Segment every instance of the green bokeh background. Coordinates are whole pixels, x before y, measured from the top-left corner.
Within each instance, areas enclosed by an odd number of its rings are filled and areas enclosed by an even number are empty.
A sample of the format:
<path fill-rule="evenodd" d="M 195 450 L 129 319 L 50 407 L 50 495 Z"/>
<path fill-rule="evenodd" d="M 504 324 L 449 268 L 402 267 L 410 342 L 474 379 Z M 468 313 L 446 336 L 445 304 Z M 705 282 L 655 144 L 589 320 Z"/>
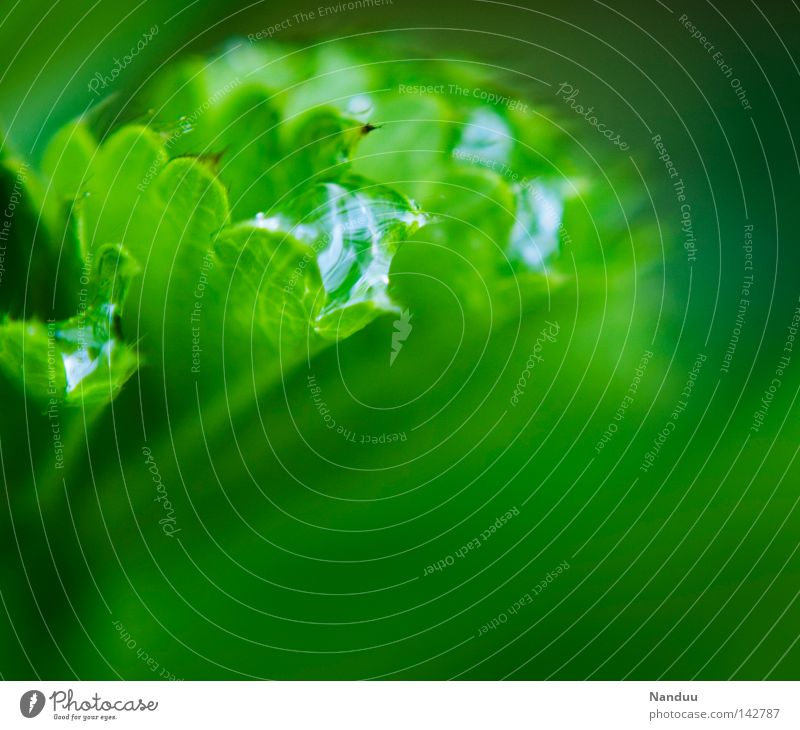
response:
<path fill-rule="evenodd" d="M 575 277 L 536 308 L 490 328 L 482 321 L 466 322 L 463 343 L 456 311 L 422 305 L 401 357 L 388 368 L 391 319 L 382 320 L 288 374 L 229 421 L 168 420 L 176 401 L 194 401 L 194 384 L 159 392 L 157 368 L 143 369 L 144 404 L 135 381 L 92 423 L 76 414 L 67 437 L 75 445 L 64 473 L 55 473 L 47 421 L 4 375 L 0 381 L 0 436 L 3 494 L 0 510 L 0 671 L 5 679 L 309 678 L 482 679 L 797 679 L 800 671 L 798 397 L 800 350 L 794 354 L 759 432 L 750 427 L 777 365 L 800 294 L 797 191 L 800 172 L 795 139 L 800 83 L 796 62 L 800 20 L 787 4 L 759 10 L 750 4 L 632 3 L 426 3 L 395 0 L 391 5 L 340 13 L 282 30 L 276 40 L 307 45 L 345 36 L 374 53 L 486 61 L 516 94 L 562 118 L 577 137 L 563 159 L 596 157 L 597 184 L 619 190 L 621 208 L 593 211 L 614 239 L 637 210 L 630 239 L 607 250 L 607 277 L 577 258 Z M 3 10 L 0 28 L 0 120 L 16 150 L 36 161 L 52 132 L 96 101 L 86 84 L 157 22 L 160 35 L 118 81 L 121 95 L 177 53 L 212 51 L 229 37 L 256 32 L 304 9 L 303 5 L 195 2 L 130 4 L 29 1 Z M 631 145 L 622 156 L 528 75 L 574 86 Z M 307 375 L 314 374 L 336 419 L 358 433 L 408 433 L 407 441 L 380 446 L 349 444 L 324 430 L 308 394 Z M 680 212 L 653 142 L 661 134 L 687 186 L 698 257 L 689 265 L 678 225 Z M 744 267 L 743 230 L 754 225 L 754 285 L 744 327 L 729 372 L 719 370 L 735 323 Z M 558 320 L 563 330 L 516 408 L 508 400 L 545 320 Z M 180 539 L 164 536 L 152 484 L 142 457 L 143 425 L 179 519 Z M 699 352 L 707 357 L 685 411 L 649 472 L 639 466 L 672 412 Z M 677 20 L 684 11 L 723 54 L 746 89 L 752 110 L 743 109 L 723 72 Z M 638 395 L 607 448 L 595 450 L 647 350 L 654 352 Z M 479 549 L 430 576 L 424 568 L 454 553 L 514 506 L 520 512 Z M 571 566 L 514 616 L 507 609 L 564 561 Z M 293 417 L 319 453 L 347 469 L 313 456 L 294 429 Z M 480 627 L 505 612 L 507 621 L 483 636 Z M 393 408 L 425 391 L 441 375 L 439 383 L 410 407 Z"/>

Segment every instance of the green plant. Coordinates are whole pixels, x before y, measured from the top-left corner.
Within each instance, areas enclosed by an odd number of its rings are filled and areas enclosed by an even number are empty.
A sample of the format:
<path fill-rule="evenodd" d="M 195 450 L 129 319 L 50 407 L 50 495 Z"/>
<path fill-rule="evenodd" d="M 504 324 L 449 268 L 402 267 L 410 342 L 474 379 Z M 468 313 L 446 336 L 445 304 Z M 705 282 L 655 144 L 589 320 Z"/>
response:
<path fill-rule="evenodd" d="M 414 460 L 409 428 L 389 409 L 371 411 L 369 421 L 348 412 L 332 386 L 331 377 L 368 389 L 376 400 L 424 391 L 427 400 L 403 411 L 424 424 L 439 412 L 446 420 L 433 423 L 444 444 L 436 454 L 434 474 L 449 476 L 448 451 L 471 416 L 445 405 L 457 397 L 491 423 L 508 404 L 529 351 L 521 353 L 521 366 L 506 367 L 522 325 L 538 330 L 560 288 L 574 276 L 577 261 L 602 284 L 614 267 L 605 263 L 592 215 L 608 215 L 609 194 L 572 161 L 562 129 L 502 91 L 464 94 L 495 87 L 477 64 L 368 63 L 346 45 L 330 44 L 313 52 L 248 45 L 169 66 L 134 95 L 113 98 L 53 136 L 36 170 L 4 147 L 0 178 L 5 192 L 20 191 L 5 261 L 8 285 L 1 288 L 0 362 L 10 411 L 30 425 L 34 485 L 15 493 L 15 518 L 35 519 L 42 504 L 57 514 L 74 514 L 78 551 L 69 530 L 51 532 L 46 543 L 81 594 L 94 640 L 134 677 L 142 669 L 124 650 L 103 606 L 91 601 L 92 583 L 99 582 L 117 620 L 148 646 L 161 642 L 130 596 L 130 586 L 180 583 L 187 567 L 174 545 L 179 541 L 223 582 L 232 576 L 218 560 L 216 541 L 256 540 L 241 550 L 260 559 L 267 551 L 260 537 L 280 529 L 272 501 L 303 496 L 304 451 L 291 445 L 294 431 L 330 438 L 322 468 L 349 457 L 362 466 L 307 477 L 326 492 L 352 471 L 369 494 L 372 488 L 360 470 L 385 482 L 384 467 L 373 450 L 352 451 L 352 444 L 391 445 Z M 178 644 L 159 656 L 182 676 L 209 676 Z M 40 608 L 48 622 L 62 622 L 72 608 L 61 599 Z M 181 614 L 167 594 L 150 596 L 159 617 Z M 38 555 L 43 542 L 20 531 L 20 550 Z M 8 460 L 9 477 L 30 481 L 23 459 Z M 333 548 L 313 535 L 302 549 L 328 555 Z M 45 652 L 36 663 L 64 674 L 58 658 Z M 603 246 L 614 246 L 625 234 L 607 224 Z M 62 630 L 59 642 L 80 642 L 80 630 Z M 98 667 L 90 655 L 77 650 L 94 676 Z M 227 664 L 246 674 L 244 654 Z M 39 565 L 37 577 L 47 587 L 47 570 Z M 349 506 L 353 489 L 334 505 Z M 403 352 L 393 343 L 402 329 Z"/>
<path fill-rule="evenodd" d="M 218 333 L 229 326 L 280 347 L 284 360 L 300 349 L 316 351 L 355 332 L 414 296 L 391 285 L 391 267 L 403 242 L 416 238 L 431 242 L 418 266 L 448 283 L 473 313 L 498 291 L 519 299 L 521 289 L 540 293 L 564 276 L 555 266 L 569 221 L 564 221 L 564 205 L 585 184 L 573 170 L 557 170 L 547 158 L 555 134 L 540 117 L 509 103 L 492 105 L 462 90 L 483 88 L 481 76 L 449 69 L 463 84 L 451 95 L 445 86 L 407 86 L 408 77 L 425 81 L 423 66 L 371 67 L 334 46 L 318 52 L 316 77 L 304 83 L 302 63 L 290 52 L 283 57 L 251 45 L 210 60 L 181 62 L 160 75 L 131 104 L 145 115 L 147 123 L 117 124 L 101 134 L 96 116 L 70 123 L 49 143 L 39 172 L 26 168 L 23 220 L 13 227 L 11 243 L 16 289 L 3 289 L 7 321 L 0 330 L 0 365 L 33 395 L 86 404 L 108 402 L 140 366 L 164 356 L 157 341 L 186 340 L 188 312 L 202 313 L 204 332 Z M 18 181 L 21 163 L 6 155 L 1 165 L 7 187 Z M 441 249 L 452 254 L 445 269 L 438 268 Z M 583 222 L 572 223 L 572 240 Z"/>

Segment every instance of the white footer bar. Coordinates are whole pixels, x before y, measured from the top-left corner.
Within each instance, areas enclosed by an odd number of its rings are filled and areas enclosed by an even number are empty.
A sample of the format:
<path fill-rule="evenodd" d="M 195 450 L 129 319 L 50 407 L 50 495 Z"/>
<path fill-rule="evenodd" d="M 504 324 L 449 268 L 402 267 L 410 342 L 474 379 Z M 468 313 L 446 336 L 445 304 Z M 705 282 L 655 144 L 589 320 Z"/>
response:
<path fill-rule="evenodd" d="M 219 728 L 230 730 L 261 728 L 332 730 L 398 730 L 445 729 L 486 730 L 498 728 L 611 728 L 618 730 L 653 728 L 755 728 L 759 729 L 800 728 L 800 682 L 372 682 L 44 682 L 0 682 L 0 728 L 74 727 Z"/>

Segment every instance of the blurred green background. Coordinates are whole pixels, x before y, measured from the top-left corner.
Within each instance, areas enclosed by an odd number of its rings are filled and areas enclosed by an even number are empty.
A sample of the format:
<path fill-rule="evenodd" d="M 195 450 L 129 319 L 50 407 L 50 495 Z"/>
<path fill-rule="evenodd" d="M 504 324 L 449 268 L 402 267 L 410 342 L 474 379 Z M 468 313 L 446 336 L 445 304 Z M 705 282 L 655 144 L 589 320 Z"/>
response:
<path fill-rule="evenodd" d="M 65 422 L 68 464 L 56 472 L 47 417 L 5 376 L 0 376 L 0 454 L 2 458 L 0 668 L 4 679 L 314 678 L 477 679 L 797 679 L 800 662 L 798 466 L 800 351 L 793 353 L 758 432 L 751 428 L 783 354 L 799 298 L 797 121 L 800 78 L 796 64 L 800 19 L 788 3 L 769 7 L 676 3 L 427 3 L 396 0 L 390 4 L 332 13 L 283 27 L 272 40 L 302 47 L 343 37 L 376 60 L 404 57 L 485 63 L 499 84 L 568 128 L 575 138 L 555 155 L 595 172 L 591 213 L 601 230 L 602 257 L 574 247 L 572 276 L 550 296 L 491 326 L 477 318 L 461 323 L 455 307 L 425 305 L 423 284 L 410 283 L 415 328 L 390 369 L 391 318 L 384 318 L 295 369 L 235 413 L 202 411 L 212 428 L 198 419 L 194 384 L 150 363 L 100 415 Z M 102 1 L 8 4 L 0 13 L 0 121 L 17 153 L 37 163 L 47 140 L 63 124 L 100 102 L 86 87 L 156 23 L 159 35 L 107 90 L 119 100 L 170 59 L 191 52 L 205 53 L 319 6 L 281 3 L 124 3 Z M 569 82 L 631 146 L 622 154 L 586 124 L 553 92 Z M 387 444 L 351 443 L 324 429 L 306 383 L 313 374 L 336 421 L 358 434 L 405 434 L 407 439 Z M 679 204 L 652 137 L 660 134 L 686 186 L 696 247 L 694 261 L 687 254 Z M 560 330 L 515 408 L 508 401 L 546 321 L 558 321 Z M 167 537 L 158 522 L 163 513 L 141 451 L 150 445 L 175 511 L 180 536 Z M 685 12 L 735 71 L 751 108 L 744 108 L 724 71 L 679 19 Z M 744 276 L 754 276 L 741 334 L 728 370 L 722 368 L 737 320 Z M 622 421 L 613 420 L 646 352 L 654 353 Z M 519 513 L 462 558 L 457 553 L 511 509 Z M 668 422 L 675 426 L 647 471 L 641 465 Z M 395 262 L 396 281 L 415 275 L 410 253 Z M 688 401 L 680 395 L 700 354 L 705 358 Z M 753 270 L 745 270 L 744 231 L 753 225 Z M 611 423 L 619 429 L 602 449 L 596 448 Z"/>

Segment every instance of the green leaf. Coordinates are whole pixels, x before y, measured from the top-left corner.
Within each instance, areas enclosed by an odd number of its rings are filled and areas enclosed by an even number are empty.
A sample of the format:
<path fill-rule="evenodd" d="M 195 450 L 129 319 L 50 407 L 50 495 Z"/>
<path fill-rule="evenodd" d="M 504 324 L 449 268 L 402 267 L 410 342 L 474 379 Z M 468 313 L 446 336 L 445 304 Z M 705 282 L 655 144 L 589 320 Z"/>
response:
<path fill-rule="evenodd" d="M 345 116 L 331 106 L 307 112 L 291 122 L 288 126 L 286 149 L 291 151 L 291 157 L 287 160 L 290 171 L 290 185 L 295 186 L 316 180 L 334 180 L 348 174 L 350 160 L 358 144 L 375 128 L 354 118 Z"/>
<path fill-rule="evenodd" d="M 131 277 L 136 272 L 136 264 L 121 247 L 105 246 L 97 253 L 97 263 L 85 294 L 85 303 L 74 317 L 60 321 L 7 321 L 0 326 L 0 366 L 11 379 L 24 386 L 30 396 L 52 403 L 85 404 L 102 404 L 111 400 L 138 367 L 137 355 L 121 339 L 120 318 Z"/>
<path fill-rule="evenodd" d="M 278 164 L 283 158 L 279 138 L 280 115 L 266 90 L 254 85 L 237 90 L 222 106 L 218 125 L 219 131 L 211 143 L 215 149 L 223 151 L 220 177 L 229 188 L 233 220 L 242 220 L 268 210 L 286 188 L 286 178 Z"/>
<path fill-rule="evenodd" d="M 158 176 L 167 160 L 163 137 L 148 128 L 134 125 L 119 130 L 104 142 L 90 164 L 86 177 L 87 182 L 85 195 L 78 205 L 79 231 L 81 246 L 85 257 L 92 250 L 109 243 L 121 243 L 135 237 L 138 227 L 143 221 L 139 204 L 143 195 Z"/>
<path fill-rule="evenodd" d="M 431 181 L 425 188 L 424 193 L 429 203 L 429 210 L 436 215 L 436 222 L 425 230 L 431 243 L 449 252 L 450 270 L 442 272 L 443 279 L 456 290 L 464 289 L 462 298 L 465 304 L 481 293 L 475 290 L 475 276 L 487 281 L 503 270 L 509 238 L 514 224 L 515 198 L 512 188 L 504 178 L 487 168 L 460 163 L 454 165 L 450 173 L 442 180 Z"/>
<path fill-rule="evenodd" d="M 207 272 L 213 267 L 213 249 L 216 236 L 230 218 L 226 190 L 205 163 L 194 158 L 185 157 L 168 162 L 138 203 L 137 225 L 126 231 L 124 240 L 126 247 L 139 262 L 143 270 L 141 283 L 134 289 L 135 306 L 129 315 L 131 332 L 137 337 L 172 332 L 184 325 L 199 288 L 203 288 Z M 159 338 L 150 337 L 149 343 L 154 347 Z"/>
<path fill-rule="evenodd" d="M 325 300 L 325 293 L 313 250 L 285 233 L 269 229 L 263 218 L 226 229 L 219 237 L 216 246 L 219 268 L 215 275 L 215 284 L 226 292 L 226 303 L 240 333 L 249 333 L 251 324 L 255 323 L 271 342 L 301 342 L 313 334 L 315 321 Z"/>
<path fill-rule="evenodd" d="M 246 327 L 255 319 L 274 342 L 287 335 L 299 342 L 315 333 L 328 340 L 342 339 L 361 329 L 383 313 L 399 311 L 388 295 L 389 275 L 392 260 L 400 244 L 415 232 L 426 219 L 409 200 L 389 189 L 356 178 L 340 183 L 327 182 L 311 185 L 278 215 L 271 217 L 260 216 L 246 224 L 227 229 L 221 234 L 217 247 L 218 257 L 226 272 L 225 283 L 241 326 Z"/>
<path fill-rule="evenodd" d="M 207 115 L 201 112 L 209 99 L 207 62 L 198 58 L 188 58 L 171 65 L 161 71 L 142 93 L 140 103 L 149 115 L 152 128 L 159 131 L 169 140 L 173 154 L 198 154 L 207 148 L 211 131 Z"/>
<path fill-rule="evenodd" d="M 97 144 L 93 136 L 83 121 L 78 120 L 68 124 L 56 133 L 46 148 L 42 163 L 42 170 L 49 179 L 54 193 L 61 198 L 69 200 L 76 198 L 87 185 L 86 175 L 97 151 Z"/>
<path fill-rule="evenodd" d="M 409 299 L 389 284 L 400 243 L 418 238 L 402 268 L 434 276 L 456 295 L 457 304 L 477 311 L 518 277 L 532 277 L 530 291 L 541 291 L 543 273 L 556 263 L 568 223 L 568 185 L 546 160 L 560 136 L 523 105 L 488 104 L 441 83 L 436 74 L 409 61 L 370 66 L 343 44 L 326 44 L 304 55 L 302 69 L 294 52 L 241 42 L 210 59 L 188 58 L 159 73 L 138 99 L 151 125 L 124 125 L 97 147 L 86 122 L 73 122 L 55 136 L 44 155 L 43 168 L 52 185 L 50 195 L 29 195 L 54 220 L 76 231 L 82 257 L 65 248 L 63 268 L 74 279 L 75 260 L 92 260 L 105 245 L 121 245 L 141 268 L 123 328 L 151 355 L 191 351 L 196 318 L 202 310 L 204 347 L 238 346 L 221 334 L 229 325 L 245 336 L 252 330 L 267 343 L 330 342 L 350 335 Z M 453 79 L 465 89 L 485 89 L 489 79 L 459 67 Z M 409 78 L 433 84 L 434 94 L 408 85 Z M 171 358 L 176 373 L 185 372 L 185 356 Z M 63 202 L 76 198 L 71 211 Z"/>
<path fill-rule="evenodd" d="M 151 261 L 154 256 L 160 265 L 178 263 L 182 257 L 208 253 L 212 245 L 215 234 L 227 223 L 230 214 L 227 193 L 215 175 L 202 160 L 189 157 L 184 157 L 169 162 L 141 203 L 143 212 L 147 215 L 147 219 L 141 222 L 141 229 L 130 236 L 131 251 L 143 260 Z"/>
<path fill-rule="evenodd" d="M 370 66 L 359 56 L 342 45 L 333 43 L 323 45 L 310 54 L 303 54 L 301 81 L 288 90 L 286 95 L 285 114 L 287 118 L 293 118 L 305 112 L 333 106 L 343 114 L 351 116 L 364 109 L 366 100 L 368 105 L 374 91 L 379 89 L 381 80 Z"/>
<path fill-rule="evenodd" d="M 414 96 L 394 93 L 381 96 L 377 99 L 371 121 L 379 128 L 363 140 L 352 166 L 356 173 L 384 184 L 393 186 L 418 200 L 424 208 L 428 205 L 424 191 L 428 182 L 445 177 L 450 166 L 454 129 L 452 123 L 454 116 L 453 109 L 439 96 Z"/>
<path fill-rule="evenodd" d="M 63 225 L 64 217 L 58 215 L 59 209 L 45 198 L 44 188 L 36 170 L 28 163 L 15 159 L 5 159 L 0 162 L 0 254 L 0 312 L 18 317 L 26 313 L 44 317 L 50 315 L 53 300 L 58 299 L 55 284 L 58 250 L 57 226 Z M 75 252 L 67 251 L 67 259 Z"/>
<path fill-rule="evenodd" d="M 389 272 L 392 260 L 400 243 L 410 237 L 427 219 L 411 201 L 389 188 L 371 184 L 361 178 L 352 178 L 338 183 L 329 182 L 313 185 L 290 204 L 283 215 L 284 225 L 289 224 L 288 232 L 315 251 L 327 300 L 316 319 L 316 330 L 329 339 L 341 339 L 360 329 L 382 313 L 397 311 L 397 307 L 388 296 Z"/>

